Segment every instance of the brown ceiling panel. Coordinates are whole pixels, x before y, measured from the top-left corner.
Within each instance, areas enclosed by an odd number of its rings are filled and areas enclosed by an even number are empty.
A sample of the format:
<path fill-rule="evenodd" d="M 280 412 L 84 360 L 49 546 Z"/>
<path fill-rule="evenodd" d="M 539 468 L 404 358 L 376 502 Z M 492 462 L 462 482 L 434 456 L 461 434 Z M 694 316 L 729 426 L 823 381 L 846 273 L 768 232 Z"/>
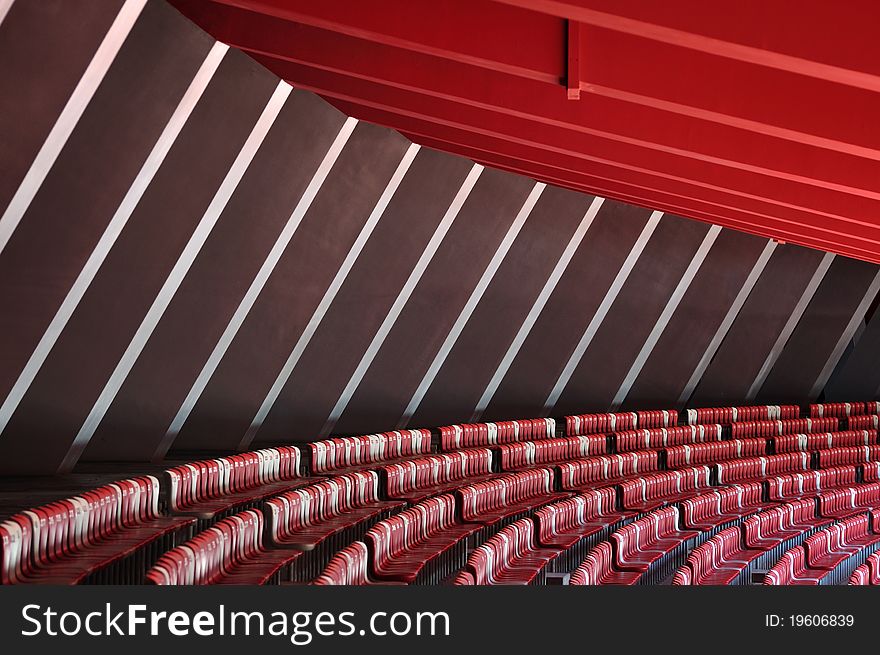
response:
<path fill-rule="evenodd" d="M 548 187 L 542 194 L 496 274 L 423 398 L 416 412 L 408 423 L 414 427 L 469 420 L 493 373 L 497 368 L 568 243 L 590 206 L 592 197 L 553 187 Z"/>
<path fill-rule="evenodd" d="M 852 319 L 862 320 L 866 308 L 862 303 L 870 303 L 877 294 L 876 285 L 872 287 L 878 272 L 878 265 L 842 257 L 836 257 L 781 353 L 756 397 L 757 402 L 803 402 L 818 395 L 843 350 L 836 350 L 842 337 L 841 348 L 851 339 L 855 325 Z M 827 365 L 829 369 L 823 379 L 819 379 Z M 860 316 L 856 316 L 861 305 Z"/>
<path fill-rule="evenodd" d="M 611 405 L 616 393 L 682 275 L 695 255 L 710 227 L 704 224 L 667 215 L 663 217 L 648 241 L 638 260 L 552 410 L 553 415 L 590 411 L 606 411 Z"/>
<path fill-rule="evenodd" d="M 606 200 L 540 315 L 483 413 L 484 420 L 537 416 L 543 411 L 544 402 L 553 388 L 568 359 L 647 222 L 650 212 L 642 208 Z"/>
<path fill-rule="evenodd" d="M 697 386 L 689 404 L 694 407 L 743 402 L 777 340 L 791 316 L 823 258 L 822 253 L 795 246 L 785 245 L 776 248 L 761 277 L 753 289 L 722 344 Z"/>
<path fill-rule="evenodd" d="M 525 178 L 487 169 L 480 176 L 420 280 L 350 400 L 334 430 L 339 433 L 366 432 L 391 428 L 396 424 L 435 354 L 534 184 Z M 319 432 L 338 398 L 333 398 L 315 431 Z M 272 430 L 267 434 L 278 434 L 278 424 Z M 293 388 L 291 398 L 297 395 Z"/>
<path fill-rule="evenodd" d="M 294 92 L 288 99 L 261 147 L 150 340 L 122 387 L 83 455 L 87 459 L 150 459 L 160 446 L 177 413 L 283 229 L 346 118 L 315 96 L 305 92 Z"/>
<path fill-rule="evenodd" d="M 719 235 L 632 386 L 622 407 L 627 409 L 666 408 L 675 405 L 734 302 L 767 243 L 764 239 L 743 233 L 724 229 Z"/>

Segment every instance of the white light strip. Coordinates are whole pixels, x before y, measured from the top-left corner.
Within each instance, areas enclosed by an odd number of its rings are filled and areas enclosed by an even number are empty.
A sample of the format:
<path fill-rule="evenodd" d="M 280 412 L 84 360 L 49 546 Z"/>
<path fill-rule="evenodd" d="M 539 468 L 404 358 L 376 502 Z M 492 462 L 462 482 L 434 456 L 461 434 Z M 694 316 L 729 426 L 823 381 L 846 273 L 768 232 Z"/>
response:
<path fill-rule="evenodd" d="M 343 124 L 285 225 L 245 294 L 176 414 L 153 456 L 154 461 L 162 460 L 173 443 L 195 406 L 257 300 L 259 296 L 325 181 L 357 124 L 357 119 L 348 118 Z"/>
<path fill-rule="evenodd" d="M 832 351 L 825 365 L 816 380 L 810 392 L 809 401 L 814 402 L 826 385 L 837 365 L 844 351 L 864 318 L 868 308 L 880 289 L 880 271 L 878 271 L 861 301 Z"/>
<path fill-rule="evenodd" d="M 225 44 L 215 43 L 196 74 L 110 221 L 19 376 L 0 409 L 0 435 L 2 433 L 92 282 L 110 251 L 153 179 L 229 48 Z"/>
<path fill-rule="evenodd" d="M 15 0 L 0 0 L 0 24 L 1 26 L 13 4 Z"/>
<path fill-rule="evenodd" d="M 685 271 L 637 356 L 617 392 L 612 402 L 611 410 L 616 412 L 624 401 L 668 324 L 686 292 L 702 265 L 711 248 L 721 231 L 721 227 L 712 224 L 688 267 Z"/>
<path fill-rule="evenodd" d="M 547 416 L 551 413 L 590 344 L 595 336 L 617 296 L 637 262 L 641 254 L 662 217 L 663 213 L 655 210 L 650 217 L 621 268 L 572 354 L 545 403 L 542 415 Z"/>
<path fill-rule="evenodd" d="M 110 377 L 70 447 L 60 467 L 59 472 L 67 472 L 71 470 L 99 426 L 111 404 L 161 318 L 250 164 L 292 90 L 289 84 L 282 81 L 278 85 L 241 149 L 219 188 L 148 311 L 129 345 Z"/>
<path fill-rule="evenodd" d="M 41 186 L 107 72 L 145 5 L 146 0 L 126 0 L 62 111 L 0 219 L 0 254 L 4 249 Z"/>
<path fill-rule="evenodd" d="M 427 392 L 495 275 L 545 188 L 545 184 L 537 183 L 521 208 L 473 291 L 421 381 L 397 425 L 397 429 L 403 429 L 414 415 Z"/>
<path fill-rule="evenodd" d="M 746 395 L 746 401 L 750 402 L 754 400 L 783 350 L 786 344 L 831 265 L 834 259 L 835 255 L 831 253 L 826 253 L 807 285 L 792 313 L 769 353 Z"/>
<path fill-rule="evenodd" d="M 471 418 L 472 422 L 479 421 L 492 399 L 541 313 L 599 211 L 604 201 L 602 197 L 595 197 L 580 223 L 572 236 L 541 291 L 534 302 L 524 321 L 494 373 L 476 406 Z"/>
<path fill-rule="evenodd" d="M 440 222 L 417 263 L 361 359 L 356 369 L 332 410 L 317 438 L 323 438 L 333 430 L 367 371 L 428 266 L 484 169 L 480 164 L 474 164 L 460 189 Z"/>
<path fill-rule="evenodd" d="M 417 144 L 411 144 L 402 159 L 343 262 L 296 343 L 273 384 L 257 415 L 239 445 L 241 451 L 249 446 L 257 431 L 277 399 L 311 340 L 330 308 L 378 223 L 403 180 L 420 148 Z"/>
<path fill-rule="evenodd" d="M 683 390 L 678 400 L 678 408 L 680 409 L 686 405 L 733 324 L 735 320 L 765 268 L 777 246 L 777 241 L 768 241 L 745 281 L 695 369 Z"/>

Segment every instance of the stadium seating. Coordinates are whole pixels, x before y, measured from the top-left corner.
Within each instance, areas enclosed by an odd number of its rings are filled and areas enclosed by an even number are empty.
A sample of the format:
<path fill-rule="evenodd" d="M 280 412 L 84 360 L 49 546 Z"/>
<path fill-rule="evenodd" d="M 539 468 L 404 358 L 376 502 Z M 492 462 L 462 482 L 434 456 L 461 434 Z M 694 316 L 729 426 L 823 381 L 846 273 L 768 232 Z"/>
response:
<path fill-rule="evenodd" d="M 540 584 L 570 580 L 571 584 L 744 584 L 765 580 L 767 584 L 837 584 L 874 580 L 871 555 L 880 542 L 880 452 L 876 424 L 878 403 L 816 403 L 804 418 L 796 405 L 689 409 L 683 426 L 675 409 L 566 416 L 566 437 L 557 436 L 553 418 L 446 426 L 435 433 L 423 428 L 308 443 L 305 462 L 298 447 L 282 446 L 173 466 L 160 478 L 146 476 L 118 481 L 12 515 L 0 524 L 0 583 L 38 583 L 273 584 L 286 582 L 324 584 Z"/>
<path fill-rule="evenodd" d="M 666 448 L 666 467 L 673 468 L 709 463 L 738 458 L 765 455 L 767 454 L 767 439 L 759 438 L 754 439 L 715 441 L 711 442 L 673 446 Z"/>
<path fill-rule="evenodd" d="M 531 441 L 554 438 L 556 434 L 556 423 L 554 419 L 537 419 L 506 421 L 494 423 L 456 424 L 439 428 L 440 436 L 440 450 L 445 451 L 450 451 L 458 449 L 491 446 L 522 441 Z"/>
<path fill-rule="evenodd" d="M 194 518 L 161 516 L 159 508 L 160 485 L 158 479 L 151 475 L 109 484 L 73 497 L 15 514 L 0 525 L 0 543 L 2 547 L 2 560 L 0 564 L 0 583 L 5 584 L 37 583 L 46 584 L 75 584 L 85 581 L 109 583 L 139 583 L 145 568 L 152 565 L 158 555 L 174 545 L 177 540 L 187 538 L 196 523 Z"/>
<path fill-rule="evenodd" d="M 699 466 L 683 469 L 654 473 L 623 481 L 620 485 L 620 500 L 623 509 L 641 513 L 649 512 L 667 503 L 676 502 L 695 496 L 711 486 L 709 466 Z"/>
<path fill-rule="evenodd" d="M 574 415 L 565 417 L 565 434 L 569 436 L 615 432 L 634 429 L 638 427 L 638 415 L 634 412 L 625 412 L 623 413 L 606 413 Z"/>
<path fill-rule="evenodd" d="M 603 435 L 582 435 L 535 441 L 523 442 L 501 445 L 495 449 L 500 459 L 500 466 L 502 471 L 514 471 L 533 467 L 537 465 L 551 464 L 594 455 L 607 453 L 607 438 Z"/>
<path fill-rule="evenodd" d="M 838 430 L 840 421 L 835 417 L 828 417 L 824 418 L 797 418 L 782 420 L 765 420 L 741 422 L 731 424 L 730 429 L 732 438 L 769 437 L 791 434 L 833 432 Z M 848 429 L 866 429 L 849 426 Z"/>
<path fill-rule="evenodd" d="M 325 475 L 343 471 L 347 472 L 393 461 L 401 458 L 431 453 L 431 434 L 428 429 L 395 431 L 362 436 L 329 439 L 308 444 L 311 456 L 310 463 L 312 474 Z"/>
<path fill-rule="evenodd" d="M 853 572 L 848 583 L 849 585 L 874 586 L 880 586 L 880 553 L 874 553 L 867 558 L 865 563 L 856 568 Z"/>
<path fill-rule="evenodd" d="M 310 483 L 301 476 L 301 453 L 297 447 L 283 446 L 210 460 L 199 461 L 166 470 L 169 509 L 173 514 L 193 516 L 207 522 L 219 519 L 241 510 L 255 507 L 265 498 Z M 202 523 L 203 528 L 210 523 Z"/>
<path fill-rule="evenodd" d="M 728 484 L 737 482 L 753 480 L 779 474 L 809 470 L 811 462 L 810 453 L 802 452 L 786 453 L 761 457 L 751 457 L 731 460 L 714 464 L 718 484 Z"/>
<path fill-rule="evenodd" d="M 686 413 L 687 424 L 691 425 L 702 424 L 717 424 L 728 425 L 738 422 L 745 422 L 775 420 L 785 420 L 799 418 L 800 408 L 794 405 L 761 405 L 757 406 L 723 407 L 687 409 Z"/>
<path fill-rule="evenodd" d="M 407 505 L 401 501 L 383 501 L 379 499 L 379 474 L 374 471 L 357 471 L 352 473 L 319 481 L 312 485 L 291 491 L 266 501 L 267 533 L 273 547 L 294 548 L 309 552 L 292 577 L 296 581 L 311 579 L 321 571 L 334 553 L 356 539 L 362 538 L 366 530 L 378 521 L 387 518 Z"/>
<path fill-rule="evenodd" d="M 456 516 L 456 501 L 452 495 L 440 495 L 426 500 L 398 514 L 380 522 L 367 531 L 365 540 L 372 556 L 371 576 L 379 580 L 388 580 L 413 584 L 437 584 L 464 565 L 467 552 L 466 538 L 475 533 L 479 526 L 457 522 Z"/>
<path fill-rule="evenodd" d="M 602 456 L 562 463 L 558 467 L 561 489 L 571 491 L 580 491 L 614 484 L 632 476 L 658 471 L 660 451 L 656 450 L 630 452 L 612 455 Z"/>
<path fill-rule="evenodd" d="M 492 477 L 492 452 L 487 448 L 471 449 L 425 456 L 384 466 L 380 470 L 385 478 L 387 495 L 391 498 L 414 502 L 418 502 L 432 495 L 437 495 L 458 488 L 464 484 L 475 482 Z"/>
<path fill-rule="evenodd" d="M 880 481 L 866 484 L 831 490 L 818 494 L 818 510 L 820 516 L 831 519 L 838 519 L 847 517 L 875 507 L 880 507 Z"/>
<path fill-rule="evenodd" d="M 304 553 L 297 550 L 267 550 L 262 545 L 263 526 L 263 516 L 258 510 L 247 510 L 223 520 L 200 533 L 184 544 L 164 554 L 146 574 L 146 582 L 158 585 L 244 584 L 250 585 L 277 584 L 287 577 L 284 570 Z"/>
<path fill-rule="evenodd" d="M 616 492 L 611 487 L 593 490 L 589 490 L 567 499 L 542 507 L 534 513 L 537 530 L 537 541 L 540 546 L 561 549 L 561 553 L 550 565 L 550 571 L 571 570 L 574 564 L 582 561 L 587 551 L 602 539 L 606 539 L 610 533 L 635 515 L 616 511 Z"/>
<path fill-rule="evenodd" d="M 617 453 L 647 449 L 651 449 L 683 444 L 700 443 L 710 441 L 720 441 L 722 437 L 722 425 L 700 425 L 698 426 L 680 426 L 643 429 L 623 431 L 613 434 L 615 449 Z"/>
<path fill-rule="evenodd" d="M 781 501 L 800 498 L 806 496 L 814 496 L 822 491 L 836 487 L 852 485 L 856 483 L 858 475 L 858 466 L 842 466 L 823 469 L 783 474 L 766 478 L 769 501 Z"/>
<path fill-rule="evenodd" d="M 559 555 L 560 549 L 538 545 L 535 539 L 535 524 L 528 518 L 519 520 L 504 528 L 473 551 L 468 558 L 464 571 L 470 574 L 475 585 L 524 585 L 542 583 L 545 567 Z"/>
<path fill-rule="evenodd" d="M 799 451 L 815 451 L 840 447 L 865 446 L 877 443 L 877 432 L 873 430 L 851 430 L 847 431 L 803 434 L 793 434 L 777 436 L 772 439 L 774 446 L 775 453 Z"/>

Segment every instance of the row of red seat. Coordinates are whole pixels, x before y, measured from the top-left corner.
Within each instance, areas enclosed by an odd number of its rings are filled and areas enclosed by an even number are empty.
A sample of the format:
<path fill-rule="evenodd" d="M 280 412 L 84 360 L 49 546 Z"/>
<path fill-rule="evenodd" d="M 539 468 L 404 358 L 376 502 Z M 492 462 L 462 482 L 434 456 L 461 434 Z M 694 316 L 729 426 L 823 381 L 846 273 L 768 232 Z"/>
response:
<path fill-rule="evenodd" d="M 856 567 L 862 564 L 880 545 L 880 510 L 872 515 L 868 513 L 853 516 L 830 526 L 805 539 L 803 543 L 785 552 L 780 559 L 765 575 L 763 585 L 814 585 L 839 584 L 848 579 Z"/>
<path fill-rule="evenodd" d="M 281 446 L 214 459 L 193 462 L 166 470 L 168 486 L 168 500 L 170 511 L 175 514 L 194 516 L 204 520 L 214 520 L 243 509 L 254 507 L 263 499 L 309 482 L 303 479 L 300 450 L 292 446 Z"/>
<path fill-rule="evenodd" d="M 775 453 L 798 451 L 811 451 L 843 447 L 872 445 L 877 443 L 877 430 L 853 430 L 816 433 L 802 433 L 777 436 L 772 438 Z"/>
<path fill-rule="evenodd" d="M 458 585 L 523 585 L 543 583 L 545 568 L 561 554 L 562 548 L 540 546 L 535 539 L 535 526 L 532 520 L 524 518 L 506 527 L 479 546 L 471 553 L 463 570 L 459 572 L 452 583 Z"/>
<path fill-rule="evenodd" d="M 493 457 L 492 452 L 484 447 L 425 456 L 388 465 L 381 468 L 385 481 L 387 494 L 390 498 L 417 502 L 429 496 L 450 491 L 463 485 L 491 477 Z"/>
<path fill-rule="evenodd" d="M 722 440 L 722 425 L 700 425 L 698 426 L 683 426 L 655 428 L 622 431 L 612 434 L 615 452 L 624 452 L 636 450 L 661 448 L 675 445 L 718 441 Z"/>
<path fill-rule="evenodd" d="M 362 436 L 333 438 L 308 444 L 311 455 L 310 465 L 312 473 L 318 475 L 350 471 L 377 465 L 398 459 L 432 452 L 431 432 L 427 429 L 414 429 L 387 432 Z"/>
<path fill-rule="evenodd" d="M 847 429 L 870 429 L 877 430 L 880 426 L 880 416 L 873 414 L 868 415 L 861 415 L 849 416 L 845 421 Z"/>
<path fill-rule="evenodd" d="M 678 424 L 678 410 L 653 410 L 634 412 L 611 412 L 573 415 L 565 417 L 565 434 L 571 436 L 602 433 L 608 433 L 645 428 L 673 427 Z"/>
<path fill-rule="evenodd" d="M 185 585 L 238 584 L 259 585 L 279 582 L 290 577 L 285 572 L 304 552 L 294 549 L 266 549 L 263 544 L 263 514 L 254 509 L 245 511 L 222 520 L 198 534 L 184 544 L 164 554 L 146 574 L 146 582 L 158 585 Z"/>
<path fill-rule="evenodd" d="M 615 483 L 632 476 L 658 471 L 660 467 L 659 450 L 648 450 L 622 453 L 595 457 L 561 463 L 557 468 L 559 472 L 560 485 L 563 490 L 578 491 Z"/>
<path fill-rule="evenodd" d="M 779 474 L 810 470 L 811 466 L 811 457 L 809 453 L 801 451 L 792 453 L 735 459 L 714 464 L 718 484 L 726 484 L 757 479 Z"/>
<path fill-rule="evenodd" d="M 867 402 L 836 402 L 811 404 L 809 407 L 809 413 L 810 417 L 847 417 L 863 415 L 875 415 L 880 414 L 880 402 L 876 401 L 871 401 Z"/>
<path fill-rule="evenodd" d="M 800 408 L 796 405 L 759 405 L 755 406 L 739 406 L 686 409 L 686 420 L 688 425 L 705 424 L 717 424 L 728 425 L 741 422 L 796 419 L 800 417 Z"/>
<path fill-rule="evenodd" d="M 764 562 L 777 561 L 782 553 L 828 523 L 828 520 L 817 516 L 815 499 L 804 499 L 769 509 L 746 518 L 741 524 L 723 530 L 692 550 L 685 562 L 673 578 L 673 584 L 714 585 L 742 584 L 750 581 L 752 572 Z"/>
<path fill-rule="evenodd" d="M 880 586 L 880 552 L 871 555 L 866 559 L 865 563 L 856 568 L 853 572 L 848 583 L 850 585 L 869 586 Z"/>
<path fill-rule="evenodd" d="M 841 466 L 824 469 L 782 474 L 770 477 L 766 479 L 769 501 L 784 501 L 796 499 L 806 496 L 813 496 L 826 489 L 855 484 L 858 478 L 859 468 L 855 466 Z"/>
<path fill-rule="evenodd" d="M 556 421 L 551 418 L 544 418 L 469 424 L 458 424 L 440 427 L 440 450 L 449 451 L 465 448 L 482 447 L 510 443 L 554 438 L 556 434 Z"/>
<path fill-rule="evenodd" d="M 185 517 L 167 517 L 161 515 L 159 503 L 160 488 L 158 479 L 151 475 L 108 484 L 73 497 L 18 513 L 0 524 L 0 543 L 3 549 L 0 564 L 0 584 L 38 583 L 51 584 L 75 584 L 86 580 L 109 583 L 138 583 L 144 569 L 177 540 L 188 537 L 196 519 Z"/>
<path fill-rule="evenodd" d="M 670 471 L 663 471 L 625 480 L 619 484 L 621 506 L 626 510 L 638 512 L 650 512 L 666 503 L 677 502 L 696 495 L 711 486 L 711 469 L 707 466 L 698 466 Z"/>
<path fill-rule="evenodd" d="M 825 418 L 799 418 L 780 420 L 764 420 L 733 423 L 730 427 L 732 438 L 763 437 L 820 432 L 834 432 L 840 429 L 840 421 L 835 416 Z M 865 428 L 854 428 L 848 425 L 848 429 L 867 429 Z"/>
<path fill-rule="evenodd" d="M 603 435 L 583 435 L 534 441 L 530 441 L 500 445 L 495 450 L 499 457 L 501 471 L 513 471 L 540 465 L 551 464 L 601 454 L 608 453 L 607 438 Z"/>
<path fill-rule="evenodd" d="M 398 500 L 384 501 L 380 499 L 379 473 L 375 471 L 358 471 L 319 481 L 312 485 L 291 491 L 266 501 L 265 505 L 268 522 L 267 537 L 275 547 L 292 547 L 308 552 L 297 566 L 293 580 L 309 580 L 320 572 L 334 553 L 351 542 L 362 537 L 364 532 L 376 522 L 386 518 L 406 507 L 406 503 Z"/>

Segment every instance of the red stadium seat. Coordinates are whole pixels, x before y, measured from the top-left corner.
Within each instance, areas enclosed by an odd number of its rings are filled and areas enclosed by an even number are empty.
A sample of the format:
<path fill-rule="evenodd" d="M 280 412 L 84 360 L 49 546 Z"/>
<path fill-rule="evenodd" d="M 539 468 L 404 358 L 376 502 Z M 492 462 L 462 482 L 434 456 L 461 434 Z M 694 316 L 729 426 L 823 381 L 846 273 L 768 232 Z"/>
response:
<path fill-rule="evenodd" d="M 764 420 L 735 423 L 730 426 L 732 438 L 767 437 L 791 434 L 831 432 L 839 430 L 839 420 L 833 416 L 826 418 L 798 418 L 782 420 Z"/>
<path fill-rule="evenodd" d="M 573 586 L 602 585 L 637 585 L 641 576 L 641 571 L 619 571 L 613 567 L 614 555 L 610 542 L 603 541 L 590 551 L 583 562 L 572 573 L 569 584 Z"/>
<path fill-rule="evenodd" d="M 79 495 L 16 514 L 0 524 L 0 543 L 2 547 L 2 562 L 0 566 L 0 584 L 38 583 L 51 584 L 74 584 L 90 579 L 96 582 L 140 583 L 145 569 L 153 563 L 155 555 L 148 552 L 147 546 L 156 545 L 159 552 L 173 546 L 176 538 L 188 536 L 196 521 L 191 518 L 162 516 L 159 511 L 159 482 L 154 476 L 143 476 L 106 485 Z"/>
<path fill-rule="evenodd" d="M 829 449 L 841 447 L 864 446 L 877 443 L 877 432 L 873 430 L 851 430 L 847 431 L 804 434 L 792 434 L 773 437 L 774 448 L 776 453 L 799 451 L 812 451 Z"/>
<path fill-rule="evenodd" d="M 546 566 L 556 558 L 561 549 L 538 546 L 534 538 L 535 526 L 532 520 L 526 518 L 517 521 L 506 527 L 474 550 L 468 558 L 465 571 L 471 574 L 476 585 L 525 585 L 543 582 L 542 574 Z"/>
<path fill-rule="evenodd" d="M 401 585 L 406 583 L 391 581 L 379 581 L 371 579 L 369 572 L 369 557 L 367 547 L 363 542 L 357 541 L 336 553 L 324 570 L 311 584 L 316 585 L 360 586 L 365 585 Z"/>
<path fill-rule="evenodd" d="M 465 484 L 480 481 L 491 477 L 493 456 L 488 448 L 462 450 L 420 457 L 384 466 L 381 470 L 386 481 L 386 491 L 389 498 L 418 502 L 432 495 L 448 492 Z"/>
<path fill-rule="evenodd" d="M 286 577 L 283 570 L 304 554 L 295 550 L 266 550 L 262 545 L 263 526 L 263 516 L 258 510 L 248 510 L 227 518 L 200 533 L 184 544 L 164 554 L 146 574 L 147 582 L 158 585 L 190 585 L 235 584 L 257 585 L 278 583 Z"/>
<path fill-rule="evenodd" d="M 396 515 L 377 523 L 366 534 L 366 541 L 372 555 L 372 577 L 381 580 L 389 580 L 413 584 L 436 584 L 464 566 L 467 549 L 465 539 L 477 531 L 477 526 L 459 523 L 456 519 L 455 498 L 451 495 L 441 495 L 426 500 Z"/>
<path fill-rule="evenodd" d="M 606 413 L 574 415 L 565 417 L 566 427 L 566 435 L 573 436 L 602 433 L 607 433 L 635 429 L 638 425 L 638 415 L 634 412 L 624 412 L 622 413 Z"/>
<path fill-rule="evenodd" d="M 595 457 L 562 463 L 558 467 L 561 487 L 563 490 L 580 491 L 615 484 L 629 477 L 659 471 L 659 450 L 647 450 L 628 452 L 619 454 Z"/>
<path fill-rule="evenodd" d="M 625 480 L 620 484 L 620 498 L 623 509 L 643 513 L 652 511 L 667 503 L 677 502 L 696 495 L 711 486 L 709 466 L 698 466 L 671 471 L 666 471 L 650 474 L 637 478 Z"/>
<path fill-rule="evenodd" d="M 767 439 L 756 438 L 754 439 L 715 441 L 712 442 L 671 446 L 665 449 L 666 455 L 666 464 L 668 468 L 675 468 L 700 464 L 705 464 L 745 457 L 750 457 L 767 454 Z"/>
<path fill-rule="evenodd" d="M 494 450 L 498 453 L 500 460 L 501 471 L 513 471 L 525 469 L 540 465 L 550 464 L 607 453 L 607 438 L 603 435 L 584 435 L 500 445 Z"/>
<path fill-rule="evenodd" d="M 700 425 L 698 426 L 680 426 L 665 428 L 657 428 L 622 431 L 612 435 L 614 440 L 616 451 L 622 452 L 656 448 L 684 444 L 700 443 L 710 441 L 720 441 L 722 437 L 722 425 Z"/>
<path fill-rule="evenodd" d="M 335 438 L 308 444 L 311 455 L 310 469 L 314 474 L 323 475 L 342 471 L 347 472 L 363 468 L 375 467 L 399 459 L 431 452 L 431 435 L 428 429 L 395 431 L 355 437 Z"/>
<path fill-rule="evenodd" d="M 194 462 L 166 470 L 170 511 L 175 514 L 197 517 L 208 521 L 218 519 L 240 510 L 257 506 L 262 499 L 310 483 L 301 476 L 301 455 L 298 448 L 286 446 L 244 453 L 216 459 Z"/>

